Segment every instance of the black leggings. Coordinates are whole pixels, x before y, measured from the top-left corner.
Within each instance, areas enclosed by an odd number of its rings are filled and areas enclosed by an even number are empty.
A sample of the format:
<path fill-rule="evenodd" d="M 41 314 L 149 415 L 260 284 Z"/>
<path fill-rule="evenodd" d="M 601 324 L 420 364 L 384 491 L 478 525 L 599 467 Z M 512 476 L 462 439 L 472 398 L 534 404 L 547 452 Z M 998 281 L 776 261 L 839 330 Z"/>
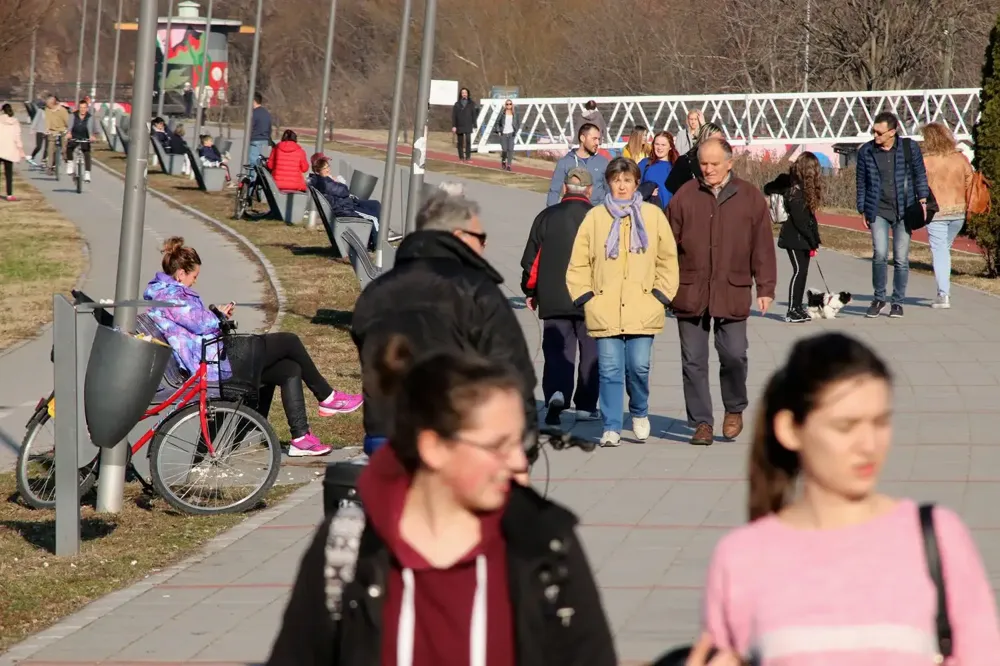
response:
<path fill-rule="evenodd" d="M 6 160 L 0 158 L 0 163 L 3 167 L 5 175 L 6 196 L 13 196 L 13 171 L 14 169 L 13 162 Z"/>
<path fill-rule="evenodd" d="M 78 143 L 71 138 L 66 145 L 66 162 L 68 163 L 72 162 L 74 149 L 78 146 L 82 152 L 84 157 L 85 170 L 89 172 L 91 169 L 91 146 L 89 142 L 84 142 Z"/>
<path fill-rule="evenodd" d="M 786 251 L 792 266 L 793 272 L 789 287 L 789 294 L 788 299 L 789 309 L 801 308 L 803 304 L 803 300 L 806 288 L 810 259 L 810 250 L 787 249 Z"/>
<path fill-rule="evenodd" d="M 459 133 L 457 135 L 457 139 L 458 155 L 460 159 L 471 159 L 471 133 Z"/>
<path fill-rule="evenodd" d="M 31 155 L 31 159 L 35 159 L 39 152 L 42 152 L 43 159 L 45 155 L 44 151 L 46 139 L 46 133 L 42 132 L 35 132 L 35 147 Z"/>
<path fill-rule="evenodd" d="M 297 438 L 309 433 L 308 421 L 302 396 L 301 386 L 303 382 L 318 401 L 326 400 L 334 391 L 316 367 L 304 345 L 296 334 L 285 332 L 265 334 L 265 358 L 259 407 L 262 414 L 267 415 L 275 388 L 279 386 L 282 390 L 282 403 L 289 425 L 292 437 Z"/>

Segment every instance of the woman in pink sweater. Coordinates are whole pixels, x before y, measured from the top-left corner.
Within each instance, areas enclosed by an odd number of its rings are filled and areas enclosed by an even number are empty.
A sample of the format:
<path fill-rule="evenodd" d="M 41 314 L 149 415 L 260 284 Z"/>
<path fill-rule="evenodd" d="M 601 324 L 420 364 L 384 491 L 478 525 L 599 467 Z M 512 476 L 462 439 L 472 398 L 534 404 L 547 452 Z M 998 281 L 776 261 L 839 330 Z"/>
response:
<path fill-rule="evenodd" d="M 890 372 L 882 360 L 860 342 L 835 332 L 797 342 L 786 365 L 769 380 L 751 451 L 749 466 L 749 524 L 726 535 L 717 545 L 710 565 L 705 595 L 703 649 L 709 641 L 721 651 L 708 665 L 752 663 L 762 666 L 930 666 L 948 646 L 941 646 L 936 628 L 937 596 L 928 569 L 916 502 L 880 495 L 875 489 L 892 439 L 892 392 Z M 953 641 L 949 663 L 959 666 L 994 666 L 1000 663 L 1000 635 L 994 597 L 979 555 L 966 527 L 953 511 L 936 507 L 933 512 Z M 688 664 L 704 665 L 705 657 L 695 657 Z"/>

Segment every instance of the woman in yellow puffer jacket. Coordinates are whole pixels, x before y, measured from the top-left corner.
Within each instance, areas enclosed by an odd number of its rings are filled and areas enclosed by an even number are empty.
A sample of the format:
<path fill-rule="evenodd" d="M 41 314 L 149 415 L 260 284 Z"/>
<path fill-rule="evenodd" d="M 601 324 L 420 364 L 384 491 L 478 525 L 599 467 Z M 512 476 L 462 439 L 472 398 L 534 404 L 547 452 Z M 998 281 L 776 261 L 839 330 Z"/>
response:
<path fill-rule="evenodd" d="M 604 427 L 601 445 L 618 446 L 623 425 L 624 391 L 628 392 L 633 434 L 642 442 L 651 434 L 648 416 L 648 377 L 653 336 L 661 331 L 665 322 L 665 309 L 678 290 L 679 274 L 676 243 L 665 215 L 658 206 L 644 202 L 637 190 L 640 179 L 638 167 L 631 160 L 621 157 L 611 161 L 606 172 L 609 193 L 603 204 L 592 208 L 581 224 L 575 240 L 567 273 L 567 287 L 576 305 L 583 306 L 588 333 L 597 340 L 600 384 L 600 406 Z"/>

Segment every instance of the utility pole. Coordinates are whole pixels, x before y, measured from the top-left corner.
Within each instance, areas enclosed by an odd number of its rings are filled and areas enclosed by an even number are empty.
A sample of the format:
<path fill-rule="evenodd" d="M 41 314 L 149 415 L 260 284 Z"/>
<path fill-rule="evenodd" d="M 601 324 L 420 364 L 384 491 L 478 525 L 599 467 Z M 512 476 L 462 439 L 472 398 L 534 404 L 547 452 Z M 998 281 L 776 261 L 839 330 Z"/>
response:
<path fill-rule="evenodd" d="M 163 45 L 162 62 L 158 86 L 157 117 L 162 117 L 163 113 L 165 93 L 165 83 L 168 66 L 168 57 L 170 45 L 172 27 L 173 9 L 173 0 L 168 0 L 168 11 L 166 31 Z"/>
<path fill-rule="evenodd" d="M 202 62 L 202 66 L 200 87 L 198 93 L 198 103 L 196 112 L 196 116 L 194 140 L 199 142 L 203 120 L 204 99 L 208 82 L 209 70 L 208 54 L 211 31 L 211 27 L 214 5 L 214 0 L 209 0 L 206 25 L 203 35 Z"/>
<path fill-rule="evenodd" d="M 436 10 L 436 0 L 426 0 L 420 72 L 418 82 L 415 119 L 408 198 L 404 233 L 410 233 L 415 230 L 415 225 L 418 209 L 420 205 L 424 180 L 424 167 L 426 152 L 426 129 L 429 107 L 429 99 L 434 53 Z"/>
<path fill-rule="evenodd" d="M 804 65 L 803 88 L 803 92 L 808 92 L 809 88 L 810 62 L 811 21 L 811 0 L 806 0 L 806 28 L 804 50 Z"/>
<path fill-rule="evenodd" d="M 98 4 L 97 15 L 95 21 L 95 30 L 93 60 L 93 78 L 90 93 L 92 101 L 96 99 L 97 92 L 98 72 L 98 62 L 100 41 L 101 23 L 103 7 L 103 0 L 98 0 Z"/>
<path fill-rule="evenodd" d="M 952 75 L 953 71 L 954 49 L 955 20 L 953 16 L 949 16 L 946 20 L 946 28 L 944 32 L 945 44 L 943 59 L 942 87 L 946 89 L 951 88 Z"/>
<path fill-rule="evenodd" d="M 322 153 L 324 148 L 326 115 L 328 100 L 335 30 L 336 0 L 331 0 L 330 5 L 323 75 L 317 124 L 317 128 L 314 153 Z M 309 212 L 307 228 L 313 230 L 316 226 L 316 211 L 310 196 L 309 201 Z"/>
<path fill-rule="evenodd" d="M 76 83 L 73 101 L 75 104 L 80 98 L 82 83 L 83 53 L 85 37 L 85 30 L 87 15 L 87 0 L 83 0 L 82 10 L 80 22 L 80 30 L 78 50 L 78 58 L 76 78 Z"/>
<path fill-rule="evenodd" d="M 133 102 L 130 151 L 128 150 L 115 297 L 115 301 L 136 300 L 139 292 L 146 193 L 146 173 L 148 160 L 149 132 L 146 120 L 151 115 L 157 21 L 157 0 L 141 0 L 137 41 Z M 122 510 L 124 482 L 128 451 L 128 441 L 122 441 L 114 447 L 101 452 L 101 478 L 98 485 L 97 512 L 116 513 Z M 122 330 L 134 331 L 136 316 L 136 307 L 115 308 L 114 325 Z"/>
<path fill-rule="evenodd" d="M 259 57 L 259 49 L 261 34 L 262 8 L 263 0 L 257 0 L 257 6 L 254 38 L 250 71 L 248 81 L 242 155 L 242 162 L 248 162 L 249 151 L 251 136 L 253 105 L 253 100 L 255 93 L 255 88 Z"/>
<path fill-rule="evenodd" d="M 396 173 L 397 147 L 407 56 L 407 46 L 412 5 L 412 0 L 404 0 L 403 11 L 400 30 L 389 133 L 387 143 L 387 154 L 383 179 L 381 216 L 377 238 L 375 263 L 380 269 L 383 265 L 383 247 L 387 241 L 393 203 L 394 187 Z M 405 209 L 403 213 L 405 221 Z"/>

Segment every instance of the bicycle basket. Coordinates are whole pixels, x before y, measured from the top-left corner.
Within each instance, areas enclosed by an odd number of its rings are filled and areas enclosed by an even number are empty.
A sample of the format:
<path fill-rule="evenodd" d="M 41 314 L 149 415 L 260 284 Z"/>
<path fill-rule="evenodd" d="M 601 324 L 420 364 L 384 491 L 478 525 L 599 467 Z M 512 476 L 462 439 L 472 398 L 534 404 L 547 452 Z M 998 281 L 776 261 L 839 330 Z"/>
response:
<path fill-rule="evenodd" d="M 265 342 L 263 335 L 247 334 L 228 334 L 220 338 L 223 348 L 219 360 L 220 371 L 219 380 L 220 393 L 223 399 L 248 402 L 256 402 L 258 395 L 264 363 Z"/>

